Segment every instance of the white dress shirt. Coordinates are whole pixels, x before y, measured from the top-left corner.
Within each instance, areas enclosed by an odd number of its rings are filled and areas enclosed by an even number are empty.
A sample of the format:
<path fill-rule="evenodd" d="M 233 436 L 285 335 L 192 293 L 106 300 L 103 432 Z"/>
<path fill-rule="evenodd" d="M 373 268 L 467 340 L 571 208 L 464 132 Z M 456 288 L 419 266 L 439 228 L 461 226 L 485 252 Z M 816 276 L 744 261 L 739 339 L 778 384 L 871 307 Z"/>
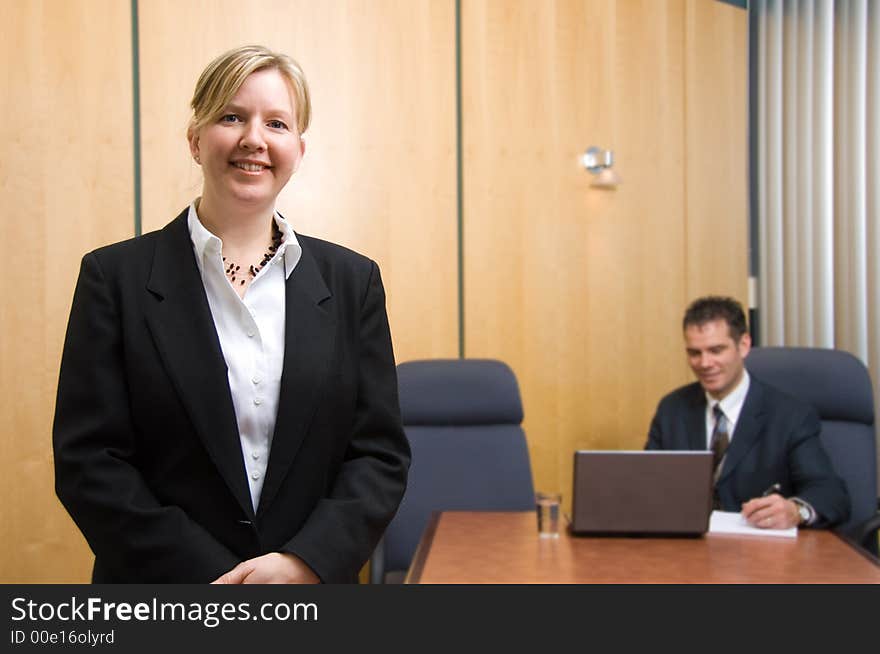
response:
<path fill-rule="evenodd" d="M 705 418 L 706 424 L 706 448 L 711 450 L 711 438 L 715 425 L 714 408 L 716 404 L 720 406 L 728 422 L 728 432 L 729 442 L 733 440 L 735 430 L 750 384 L 750 378 L 748 372 L 744 369 L 742 378 L 735 388 L 721 400 L 717 400 L 707 392 L 706 397 L 707 402 Z"/>
<path fill-rule="evenodd" d="M 247 288 L 243 298 L 238 295 L 224 271 L 221 239 L 206 229 L 198 218 L 195 202 L 189 206 L 188 225 L 198 266 L 228 371 L 228 380 L 235 412 L 245 469 L 247 473 L 253 507 L 257 509 L 266 471 L 277 413 L 285 347 L 285 282 L 300 259 L 302 250 L 290 225 L 275 211 L 273 217 L 282 235 L 282 242 L 272 259 L 260 271 Z"/>

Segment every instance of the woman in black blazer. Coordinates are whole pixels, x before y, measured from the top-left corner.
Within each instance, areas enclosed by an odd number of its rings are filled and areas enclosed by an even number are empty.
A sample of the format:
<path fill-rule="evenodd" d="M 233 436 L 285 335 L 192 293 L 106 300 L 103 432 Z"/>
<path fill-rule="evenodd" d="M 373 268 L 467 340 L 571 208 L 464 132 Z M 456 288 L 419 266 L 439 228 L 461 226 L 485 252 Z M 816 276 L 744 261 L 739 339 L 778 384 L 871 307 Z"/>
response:
<path fill-rule="evenodd" d="M 308 88 L 301 70 L 291 58 L 254 45 L 229 51 L 210 63 L 197 82 L 188 137 L 191 154 L 204 170 L 203 195 L 163 229 L 85 255 L 72 305 L 61 366 L 53 436 L 57 494 L 94 550 L 94 582 L 187 582 L 262 583 L 353 582 L 397 508 L 406 486 L 410 452 L 400 423 L 395 367 L 381 279 L 376 263 L 345 248 L 295 233 L 275 208 L 276 197 L 300 164 L 310 115 Z"/>

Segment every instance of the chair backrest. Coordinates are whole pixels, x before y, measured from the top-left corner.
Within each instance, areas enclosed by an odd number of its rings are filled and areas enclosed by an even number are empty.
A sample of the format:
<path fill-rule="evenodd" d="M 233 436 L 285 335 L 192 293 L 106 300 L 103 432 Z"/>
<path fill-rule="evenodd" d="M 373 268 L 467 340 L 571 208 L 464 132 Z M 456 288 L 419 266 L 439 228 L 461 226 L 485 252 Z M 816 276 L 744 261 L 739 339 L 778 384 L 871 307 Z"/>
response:
<path fill-rule="evenodd" d="M 836 471 L 846 485 L 851 499 L 851 514 L 848 522 L 838 527 L 841 532 L 852 533 L 853 528 L 872 517 L 877 509 L 875 421 L 871 380 L 866 367 L 852 354 L 839 350 L 793 347 L 764 347 L 752 349 L 746 360 L 746 366 L 751 374 L 774 387 L 814 406 L 819 414 L 822 425 L 821 439 Z"/>
<path fill-rule="evenodd" d="M 397 368 L 402 420 L 413 453 L 407 488 L 397 514 L 385 532 L 383 545 L 372 562 L 387 572 L 407 570 L 432 511 L 443 510 L 527 510 L 535 507 L 531 469 L 525 435 L 521 427 L 523 412 L 518 385 L 512 370 L 501 361 L 473 359 L 412 361 L 400 364 Z"/>

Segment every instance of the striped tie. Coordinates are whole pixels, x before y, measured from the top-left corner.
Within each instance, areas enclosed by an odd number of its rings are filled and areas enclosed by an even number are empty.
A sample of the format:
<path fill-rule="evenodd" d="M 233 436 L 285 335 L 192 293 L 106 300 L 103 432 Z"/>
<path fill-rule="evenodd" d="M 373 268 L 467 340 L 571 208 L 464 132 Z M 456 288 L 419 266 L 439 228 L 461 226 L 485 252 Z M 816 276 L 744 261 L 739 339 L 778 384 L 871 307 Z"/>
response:
<path fill-rule="evenodd" d="M 713 408 L 715 423 L 710 442 L 710 448 L 713 454 L 713 481 L 716 483 L 713 491 L 713 509 L 720 509 L 721 505 L 717 490 L 717 482 L 720 475 L 723 461 L 726 451 L 729 445 L 729 423 L 719 404 L 716 404 Z"/>

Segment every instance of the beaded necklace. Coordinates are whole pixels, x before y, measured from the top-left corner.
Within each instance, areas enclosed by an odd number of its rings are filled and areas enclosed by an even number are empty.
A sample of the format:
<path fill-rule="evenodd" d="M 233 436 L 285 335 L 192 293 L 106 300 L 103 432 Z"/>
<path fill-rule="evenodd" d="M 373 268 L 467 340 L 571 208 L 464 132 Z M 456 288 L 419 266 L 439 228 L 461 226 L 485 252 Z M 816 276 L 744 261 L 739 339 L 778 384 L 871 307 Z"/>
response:
<path fill-rule="evenodd" d="M 272 225 L 273 230 L 271 243 L 268 248 L 261 261 L 258 265 L 249 265 L 247 272 L 252 280 L 259 272 L 274 256 L 282 240 L 282 234 L 273 218 Z M 229 261 L 225 255 L 222 259 L 225 264 L 225 274 L 229 278 L 231 283 L 235 283 L 237 279 L 237 275 L 241 275 L 241 266 Z M 246 282 L 246 278 L 243 278 L 238 281 L 243 286 Z"/>

